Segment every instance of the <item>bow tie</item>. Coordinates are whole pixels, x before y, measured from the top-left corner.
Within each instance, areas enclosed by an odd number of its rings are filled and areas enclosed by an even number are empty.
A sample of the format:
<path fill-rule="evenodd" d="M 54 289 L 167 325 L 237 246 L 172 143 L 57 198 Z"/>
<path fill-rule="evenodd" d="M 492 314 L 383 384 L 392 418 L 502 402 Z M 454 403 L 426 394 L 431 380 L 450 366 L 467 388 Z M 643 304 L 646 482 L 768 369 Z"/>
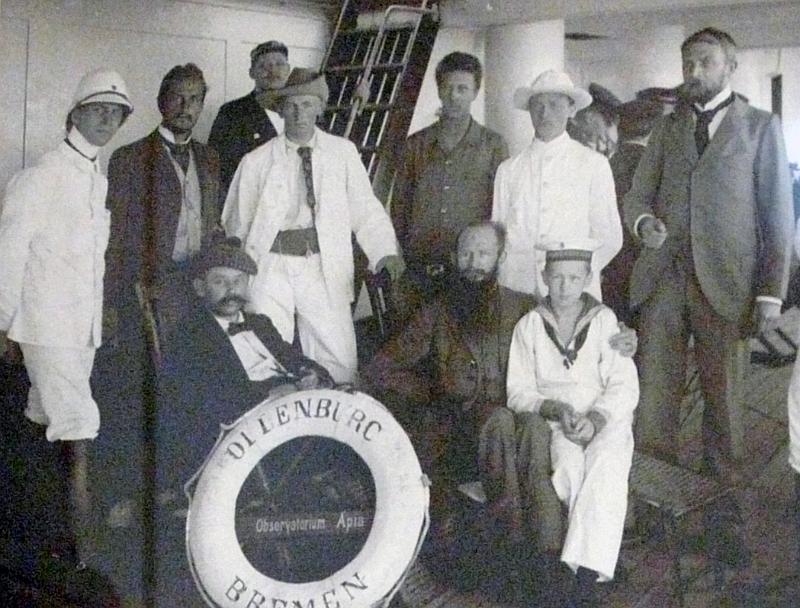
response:
<path fill-rule="evenodd" d="M 241 322 L 231 322 L 228 326 L 227 332 L 229 336 L 234 336 L 240 332 L 252 330 L 250 323 L 246 320 Z"/>

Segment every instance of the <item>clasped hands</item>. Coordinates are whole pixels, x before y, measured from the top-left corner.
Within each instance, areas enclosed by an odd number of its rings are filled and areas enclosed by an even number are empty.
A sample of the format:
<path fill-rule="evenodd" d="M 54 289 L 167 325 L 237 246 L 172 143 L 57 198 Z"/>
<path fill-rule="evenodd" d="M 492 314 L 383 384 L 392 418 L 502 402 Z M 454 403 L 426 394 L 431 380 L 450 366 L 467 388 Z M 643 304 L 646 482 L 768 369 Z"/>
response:
<path fill-rule="evenodd" d="M 547 399 L 541 405 L 540 412 L 546 419 L 558 422 L 565 437 L 570 441 L 584 448 L 590 443 L 605 424 L 605 418 L 599 412 L 591 410 L 583 414 L 576 412 L 572 406 L 565 402 L 553 399 Z"/>

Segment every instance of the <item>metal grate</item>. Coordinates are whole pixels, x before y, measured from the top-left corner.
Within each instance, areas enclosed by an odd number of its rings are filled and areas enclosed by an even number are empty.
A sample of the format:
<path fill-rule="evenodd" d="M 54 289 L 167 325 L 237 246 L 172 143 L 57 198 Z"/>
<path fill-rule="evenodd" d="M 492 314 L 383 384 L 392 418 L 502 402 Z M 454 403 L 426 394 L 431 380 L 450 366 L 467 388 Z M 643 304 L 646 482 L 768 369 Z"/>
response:
<path fill-rule="evenodd" d="M 690 512 L 717 500 L 734 489 L 724 486 L 714 480 L 682 467 L 674 465 L 645 454 L 634 452 L 630 478 L 630 488 L 636 498 L 649 504 L 677 519 Z"/>

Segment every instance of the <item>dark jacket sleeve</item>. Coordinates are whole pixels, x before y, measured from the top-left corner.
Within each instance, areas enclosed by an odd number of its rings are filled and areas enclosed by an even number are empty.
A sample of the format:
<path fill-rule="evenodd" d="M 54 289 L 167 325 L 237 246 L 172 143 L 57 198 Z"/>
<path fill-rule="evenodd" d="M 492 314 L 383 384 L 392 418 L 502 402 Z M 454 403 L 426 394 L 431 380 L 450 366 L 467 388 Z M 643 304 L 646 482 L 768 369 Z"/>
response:
<path fill-rule="evenodd" d="M 279 333 L 270 320 L 266 315 L 248 315 L 254 327 L 254 331 L 267 348 L 287 371 L 296 376 L 301 377 L 311 372 L 315 373 L 323 383 L 329 386 L 333 386 L 334 382 L 328 371 L 323 366 L 302 354 L 299 349 L 284 341 Z"/>

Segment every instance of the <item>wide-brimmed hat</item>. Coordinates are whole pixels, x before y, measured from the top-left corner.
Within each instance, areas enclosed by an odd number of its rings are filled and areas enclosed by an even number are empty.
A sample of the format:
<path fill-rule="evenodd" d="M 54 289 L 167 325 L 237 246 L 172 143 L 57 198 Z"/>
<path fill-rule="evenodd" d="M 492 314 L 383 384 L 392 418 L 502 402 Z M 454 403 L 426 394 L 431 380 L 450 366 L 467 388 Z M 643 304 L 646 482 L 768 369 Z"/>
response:
<path fill-rule="evenodd" d="M 293 68 L 283 88 L 277 89 L 274 93 L 277 99 L 283 99 L 287 97 L 301 95 L 314 95 L 321 99 L 323 104 L 327 104 L 329 90 L 324 75 L 307 68 Z"/>
<path fill-rule="evenodd" d="M 514 107 L 521 110 L 528 111 L 531 97 L 542 93 L 560 93 L 569 97 L 574 101 L 576 110 L 584 109 L 592 103 L 592 96 L 585 90 L 575 86 L 568 74 L 564 72 L 555 70 L 547 70 L 539 75 L 529 87 L 520 87 L 515 90 L 513 97 Z"/>
<path fill-rule="evenodd" d="M 130 112 L 134 110 L 124 81 L 118 72 L 106 69 L 100 69 L 88 73 L 81 79 L 73 96 L 71 109 L 90 103 L 114 103 L 124 106 Z"/>

